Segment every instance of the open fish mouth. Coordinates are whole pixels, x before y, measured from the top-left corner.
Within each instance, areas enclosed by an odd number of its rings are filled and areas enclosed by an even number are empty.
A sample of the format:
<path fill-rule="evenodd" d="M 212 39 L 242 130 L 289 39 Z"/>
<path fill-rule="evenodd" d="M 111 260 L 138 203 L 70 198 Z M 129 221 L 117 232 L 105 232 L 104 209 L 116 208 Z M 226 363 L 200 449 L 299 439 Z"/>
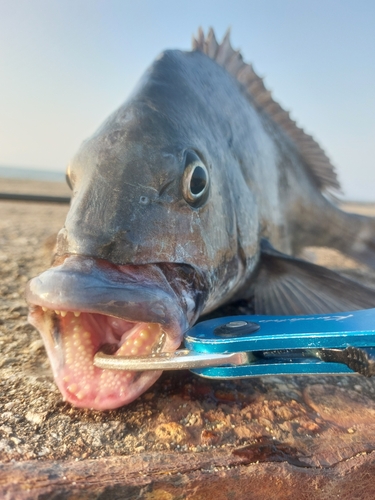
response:
<path fill-rule="evenodd" d="M 87 407 L 101 410 L 119 407 L 130 402 L 151 385 L 159 376 L 161 372 L 153 372 L 149 374 L 129 371 L 119 372 L 95 367 L 93 361 L 95 354 L 101 351 L 117 356 L 147 355 L 156 352 L 162 352 L 166 342 L 166 334 L 160 324 L 139 322 L 133 323 L 123 319 L 96 313 L 91 313 L 76 311 L 51 311 L 44 307 L 41 313 L 35 306 L 30 314 L 30 320 L 40 331 L 45 341 L 57 385 L 66 400 L 78 407 Z"/>
<path fill-rule="evenodd" d="M 29 282 L 26 295 L 30 307 L 29 320 L 39 331 L 44 341 L 56 383 L 64 398 L 75 406 L 100 410 L 117 408 L 134 400 L 156 381 L 161 371 L 119 371 L 94 367 L 94 355 L 100 351 L 116 356 L 143 356 L 158 352 L 171 352 L 179 347 L 184 333 L 193 319 L 192 305 L 194 301 L 186 292 L 180 296 L 175 294 L 159 265 L 129 266 L 116 266 L 90 258 L 78 256 L 68 256 L 65 260 Z"/>

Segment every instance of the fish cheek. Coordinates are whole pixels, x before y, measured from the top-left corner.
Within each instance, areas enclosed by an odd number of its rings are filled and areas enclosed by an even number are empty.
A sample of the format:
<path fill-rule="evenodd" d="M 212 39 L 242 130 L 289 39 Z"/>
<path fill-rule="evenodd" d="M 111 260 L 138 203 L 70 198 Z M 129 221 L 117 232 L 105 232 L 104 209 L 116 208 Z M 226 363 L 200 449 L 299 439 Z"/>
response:
<path fill-rule="evenodd" d="M 250 187 L 242 176 L 233 176 L 230 181 L 231 185 L 230 195 L 232 198 L 236 223 L 236 227 L 238 251 L 238 255 L 244 266 L 244 271 L 247 275 L 254 270 L 260 249 L 260 220 L 258 206 L 255 195 Z M 240 170 L 239 165 L 236 171 Z"/>
<path fill-rule="evenodd" d="M 256 264 L 255 260 L 259 252 L 260 237 L 259 224 L 258 211 L 256 203 L 250 204 L 250 202 L 246 210 L 243 206 L 239 206 L 236 212 L 238 243 L 239 251 L 240 251 L 247 271 L 253 271 Z"/>

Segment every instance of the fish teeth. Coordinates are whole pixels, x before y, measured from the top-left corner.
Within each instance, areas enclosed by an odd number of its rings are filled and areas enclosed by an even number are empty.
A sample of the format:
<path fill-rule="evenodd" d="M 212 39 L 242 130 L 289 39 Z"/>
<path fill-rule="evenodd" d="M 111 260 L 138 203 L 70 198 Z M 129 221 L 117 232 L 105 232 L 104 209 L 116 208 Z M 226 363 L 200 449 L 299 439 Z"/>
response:
<path fill-rule="evenodd" d="M 76 394 L 78 392 L 78 388 L 79 389 L 77 384 L 75 383 L 74 383 L 70 385 L 67 388 L 72 394 Z"/>
<path fill-rule="evenodd" d="M 56 313 L 54 314 L 60 315 L 63 317 L 64 317 L 69 313 L 74 314 L 74 315 L 77 319 L 81 314 L 81 312 L 79 311 L 68 311 L 56 310 L 52 310 Z M 44 312 L 53 311 L 44 306 L 41 306 L 43 312 Z"/>

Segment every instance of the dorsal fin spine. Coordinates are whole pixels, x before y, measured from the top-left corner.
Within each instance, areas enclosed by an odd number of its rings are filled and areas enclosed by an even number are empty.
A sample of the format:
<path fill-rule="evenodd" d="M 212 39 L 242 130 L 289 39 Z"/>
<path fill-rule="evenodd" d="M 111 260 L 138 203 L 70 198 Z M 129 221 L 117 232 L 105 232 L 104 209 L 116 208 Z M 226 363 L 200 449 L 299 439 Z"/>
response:
<path fill-rule="evenodd" d="M 201 51 L 227 70 L 245 89 L 247 93 L 257 107 L 267 113 L 270 117 L 294 143 L 298 151 L 306 163 L 317 182 L 318 187 L 329 194 L 331 190 L 340 192 L 340 187 L 335 170 L 328 157 L 313 137 L 307 134 L 303 129 L 299 128 L 295 121 L 290 118 L 290 114 L 286 111 L 273 99 L 272 94 L 265 86 L 262 78 L 257 75 L 251 64 L 245 63 L 240 52 L 233 49 L 230 42 L 230 28 L 225 34 L 221 45 L 217 41 L 214 31 L 211 27 L 206 38 L 203 31 L 199 27 L 197 38 L 193 38 L 193 50 Z"/>

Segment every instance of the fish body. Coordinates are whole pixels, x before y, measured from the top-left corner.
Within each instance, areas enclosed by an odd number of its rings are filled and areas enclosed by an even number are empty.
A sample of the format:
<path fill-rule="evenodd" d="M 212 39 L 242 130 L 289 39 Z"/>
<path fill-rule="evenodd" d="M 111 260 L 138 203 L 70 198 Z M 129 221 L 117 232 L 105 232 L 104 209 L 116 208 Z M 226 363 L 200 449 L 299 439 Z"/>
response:
<path fill-rule="evenodd" d="M 372 219 L 342 212 L 326 198 L 323 190 L 337 187 L 337 180 L 327 158 L 313 139 L 297 129 L 277 104 L 248 89 L 259 84 L 237 52 L 231 49 L 227 36 L 219 46 L 212 31 L 206 39 L 201 33 L 193 52 L 166 51 L 153 63 L 128 101 L 110 116 L 94 135 L 84 142 L 69 166 L 67 174 L 73 193 L 71 205 L 64 227 L 58 234 L 54 266 L 29 282 L 27 293 L 30 309 L 30 320 L 39 330 L 44 338 L 56 381 L 65 399 L 78 406 L 100 409 L 115 408 L 133 400 L 156 380 L 160 372 L 118 373 L 93 367 L 92 359 L 99 349 L 123 356 L 175 350 L 180 344 L 184 333 L 200 316 L 236 299 L 253 301 L 256 313 L 297 314 L 327 312 L 373 306 L 375 293 L 350 281 L 351 296 L 342 290 L 350 282 L 329 271 L 290 257 L 307 245 L 333 246 L 370 265 L 374 264 L 373 248 L 375 225 Z"/>

